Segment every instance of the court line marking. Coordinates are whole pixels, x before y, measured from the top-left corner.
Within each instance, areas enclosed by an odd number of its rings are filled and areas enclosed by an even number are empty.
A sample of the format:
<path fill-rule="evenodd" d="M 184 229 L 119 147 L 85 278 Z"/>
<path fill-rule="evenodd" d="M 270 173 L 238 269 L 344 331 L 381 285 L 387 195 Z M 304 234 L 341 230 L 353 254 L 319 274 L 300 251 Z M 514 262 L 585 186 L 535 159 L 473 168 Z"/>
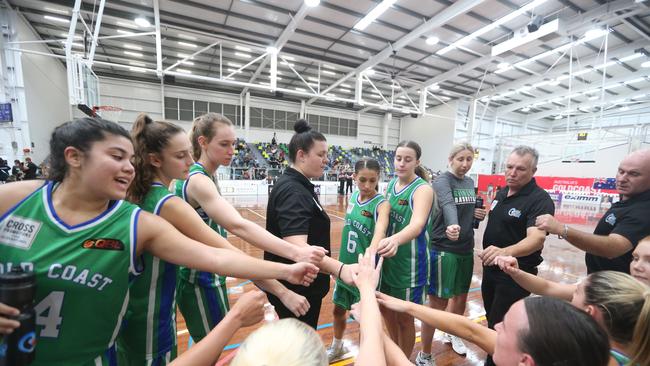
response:
<path fill-rule="evenodd" d="M 266 220 L 266 217 L 256 212 L 249 208 L 247 208 L 245 209 L 252 213 L 265 220 Z"/>
<path fill-rule="evenodd" d="M 344 218 L 337 215 L 333 214 L 327 210 L 326 211 L 328 214 L 329 215 L 339 219 L 343 221 L 345 221 L 345 219 Z M 338 213 L 340 212 L 338 211 L 334 211 Z"/>

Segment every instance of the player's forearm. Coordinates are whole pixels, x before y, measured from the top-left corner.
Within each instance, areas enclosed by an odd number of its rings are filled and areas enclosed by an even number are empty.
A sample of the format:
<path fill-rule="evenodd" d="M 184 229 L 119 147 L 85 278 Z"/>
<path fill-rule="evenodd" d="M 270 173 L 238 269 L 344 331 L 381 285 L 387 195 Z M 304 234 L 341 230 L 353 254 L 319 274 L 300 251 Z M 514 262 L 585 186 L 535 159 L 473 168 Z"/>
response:
<path fill-rule="evenodd" d="M 228 313 L 210 333 L 200 342 L 199 342 L 182 354 L 169 365 L 172 366 L 185 366 L 208 365 L 214 365 L 220 357 L 222 351 L 234 334 L 241 326 L 241 322 L 237 320 L 235 316 Z"/>
<path fill-rule="evenodd" d="M 282 298 L 288 290 L 279 281 L 275 280 L 266 279 L 264 280 L 254 280 L 253 283 L 260 289 L 266 292 L 270 293 L 279 298 Z"/>
<path fill-rule="evenodd" d="M 375 289 L 364 285 L 360 289 L 361 299 L 360 303 L 362 318 L 360 324 L 360 332 L 361 336 L 360 343 L 360 349 L 355 363 L 360 366 L 371 365 L 385 365 L 382 337 L 383 332 L 381 320 L 381 316 L 375 295 Z"/>
<path fill-rule="evenodd" d="M 267 261 L 252 257 L 243 253 L 225 249 L 213 249 L 219 252 L 215 254 L 216 258 L 216 262 L 209 271 L 220 274 L 239 278 L 256 279 L 285 279 L 288 272 L 287 265 L 275 262 Z"/>
<path fill-rule="evenodd" d="M 398 245 L 403 245 L 407 244 L 421 233 L 425 225 L 416 222 L 412 222 L 403 229 L 403 230 L 391 236 L 400 244 Z"/>

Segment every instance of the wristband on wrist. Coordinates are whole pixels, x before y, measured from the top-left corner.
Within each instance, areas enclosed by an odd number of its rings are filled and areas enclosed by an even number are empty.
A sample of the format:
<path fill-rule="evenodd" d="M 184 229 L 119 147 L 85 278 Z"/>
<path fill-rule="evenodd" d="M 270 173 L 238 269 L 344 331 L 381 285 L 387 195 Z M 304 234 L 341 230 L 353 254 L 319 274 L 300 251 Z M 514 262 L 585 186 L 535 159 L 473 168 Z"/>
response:
<path fill-rule="evenodd" d="M 345 264 L 343 263 L 342 263 L 338 271 L 337 277 L 335 278 L 340 279 L 341 273 L 343 268 Z"/>

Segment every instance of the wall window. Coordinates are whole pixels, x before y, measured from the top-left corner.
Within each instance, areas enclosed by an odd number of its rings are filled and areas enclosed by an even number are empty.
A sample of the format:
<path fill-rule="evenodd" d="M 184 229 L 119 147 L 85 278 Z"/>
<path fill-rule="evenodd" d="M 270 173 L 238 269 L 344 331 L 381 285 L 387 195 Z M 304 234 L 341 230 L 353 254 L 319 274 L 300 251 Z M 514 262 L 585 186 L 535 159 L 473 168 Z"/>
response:
<path fill-rule="evenodd" d="M 239 105 L 231 104 L 226 104 L 194 100 L 183 99 L 177 98 L 165 97 L 165 119 L 170 120 L 192 121 L 196 117 L 211 112 L 221 114 L 228 118 L 236 125 L 240 125 L 240 120 L 243 121 L 243 114 L 244 114 Z"/>

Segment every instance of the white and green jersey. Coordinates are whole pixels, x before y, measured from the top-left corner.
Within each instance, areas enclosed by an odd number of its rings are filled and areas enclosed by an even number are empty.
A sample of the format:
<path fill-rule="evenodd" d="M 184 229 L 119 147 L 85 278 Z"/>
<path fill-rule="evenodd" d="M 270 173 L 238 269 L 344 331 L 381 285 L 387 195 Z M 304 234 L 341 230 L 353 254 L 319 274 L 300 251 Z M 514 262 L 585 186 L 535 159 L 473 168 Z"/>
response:
<path fill-rule="evenodd" d="M 142 258 L 144 265 L 144 272 L 133 281 L 130 290 L 130 300 L 125 318 L 124 325 L 117 339 L 118 352 L 123 353 L 127 358 L 135 360 L 151 360 L 163 355 L 176 347 L 176 278 L 177 266 L 160 259 L 148 253 L 143 253 Z M 159 216 L 164 203 L 174 195 L 169 192 L 167 188 L 158 183 L 154 183 L 140 205 L 141 209 Z"/>
<path fill-rule="evenodd" d="M 57 215 L 52 202 L 52 192 L 58 187 L 53 182 L 49 182 L 16 205 L 0 218 L 0 273 L 9 272 L 13 266 L 20 266 L 26 270 L 33 270 L 36 275 L 36 357 L 33 366 L 101 365 L 106 351 L 112 346 L 116 337 L 129 300 L 129 283 L 133 276 L 141 273 L 135 257 L 137 238 L 137 225 L 140 209 L 136 206 L 124 201 L 111 201 L 105 211 L 91 220 L 75 225 L 68 225 Z"/>
<path fill-rule="evenodd" d="M 186 267 L 180 266 L 179 275 L 180 279 L 184 281 L 206 287 L 214 287 L 216 283 L 225 287 L 226 277 L 207 272 L 202 272 Z M 187 180 L 179 180 L 175 181 L 175 189 L 174 194 L 187 202 L 189 201 L 187 195 L 187 184 L 193 175 L 201 174 L 213 179 L 212 175 L 199 163 L 194 163 L 190 168 Z M 211 219 L 200 206 L 195 208 L 196 211 L 206 224 L 226 239 L 227 233 L 225 229 Z"/>
<path fill-rule="evenodd" d="M 418 236 L 407 243 L 400 245 L 395 256 L 384 260 L 382 275 L 382 282 L 394 288 L 412 288 L 426 285 L 429 277 L 429 251 L 432 228 L 432 213 L 430 209 L 426 224 Z M 400 191 L 396 191 L 397 177 L 390 181 L 387 188 L 386 197 L 391 206 L 389 225 L 387 232 L 387 236 L 400 232 L 409 224 L 413 213 L 413 195 L 420 186 L 429 184 L 423 179 L 417 176 L 411 183 L 404 187 Z"/>
<path fill-rule="evenodd" d="M 346 264 L 358 263 L 358 254 L 363 254 L 370 245 L 372 240 L 378 215 L 378 206 L 385 200 L 381 194 L 378 194 L 364 202 L 359 202 L 360 196 L 359 191 L 355 191 L 352 195 L 348 204 L 347 212 L 345 218 L 345 224 L 342 230 L 342 235 L 341 244 L 339 252 L 339 261 Z"/>

